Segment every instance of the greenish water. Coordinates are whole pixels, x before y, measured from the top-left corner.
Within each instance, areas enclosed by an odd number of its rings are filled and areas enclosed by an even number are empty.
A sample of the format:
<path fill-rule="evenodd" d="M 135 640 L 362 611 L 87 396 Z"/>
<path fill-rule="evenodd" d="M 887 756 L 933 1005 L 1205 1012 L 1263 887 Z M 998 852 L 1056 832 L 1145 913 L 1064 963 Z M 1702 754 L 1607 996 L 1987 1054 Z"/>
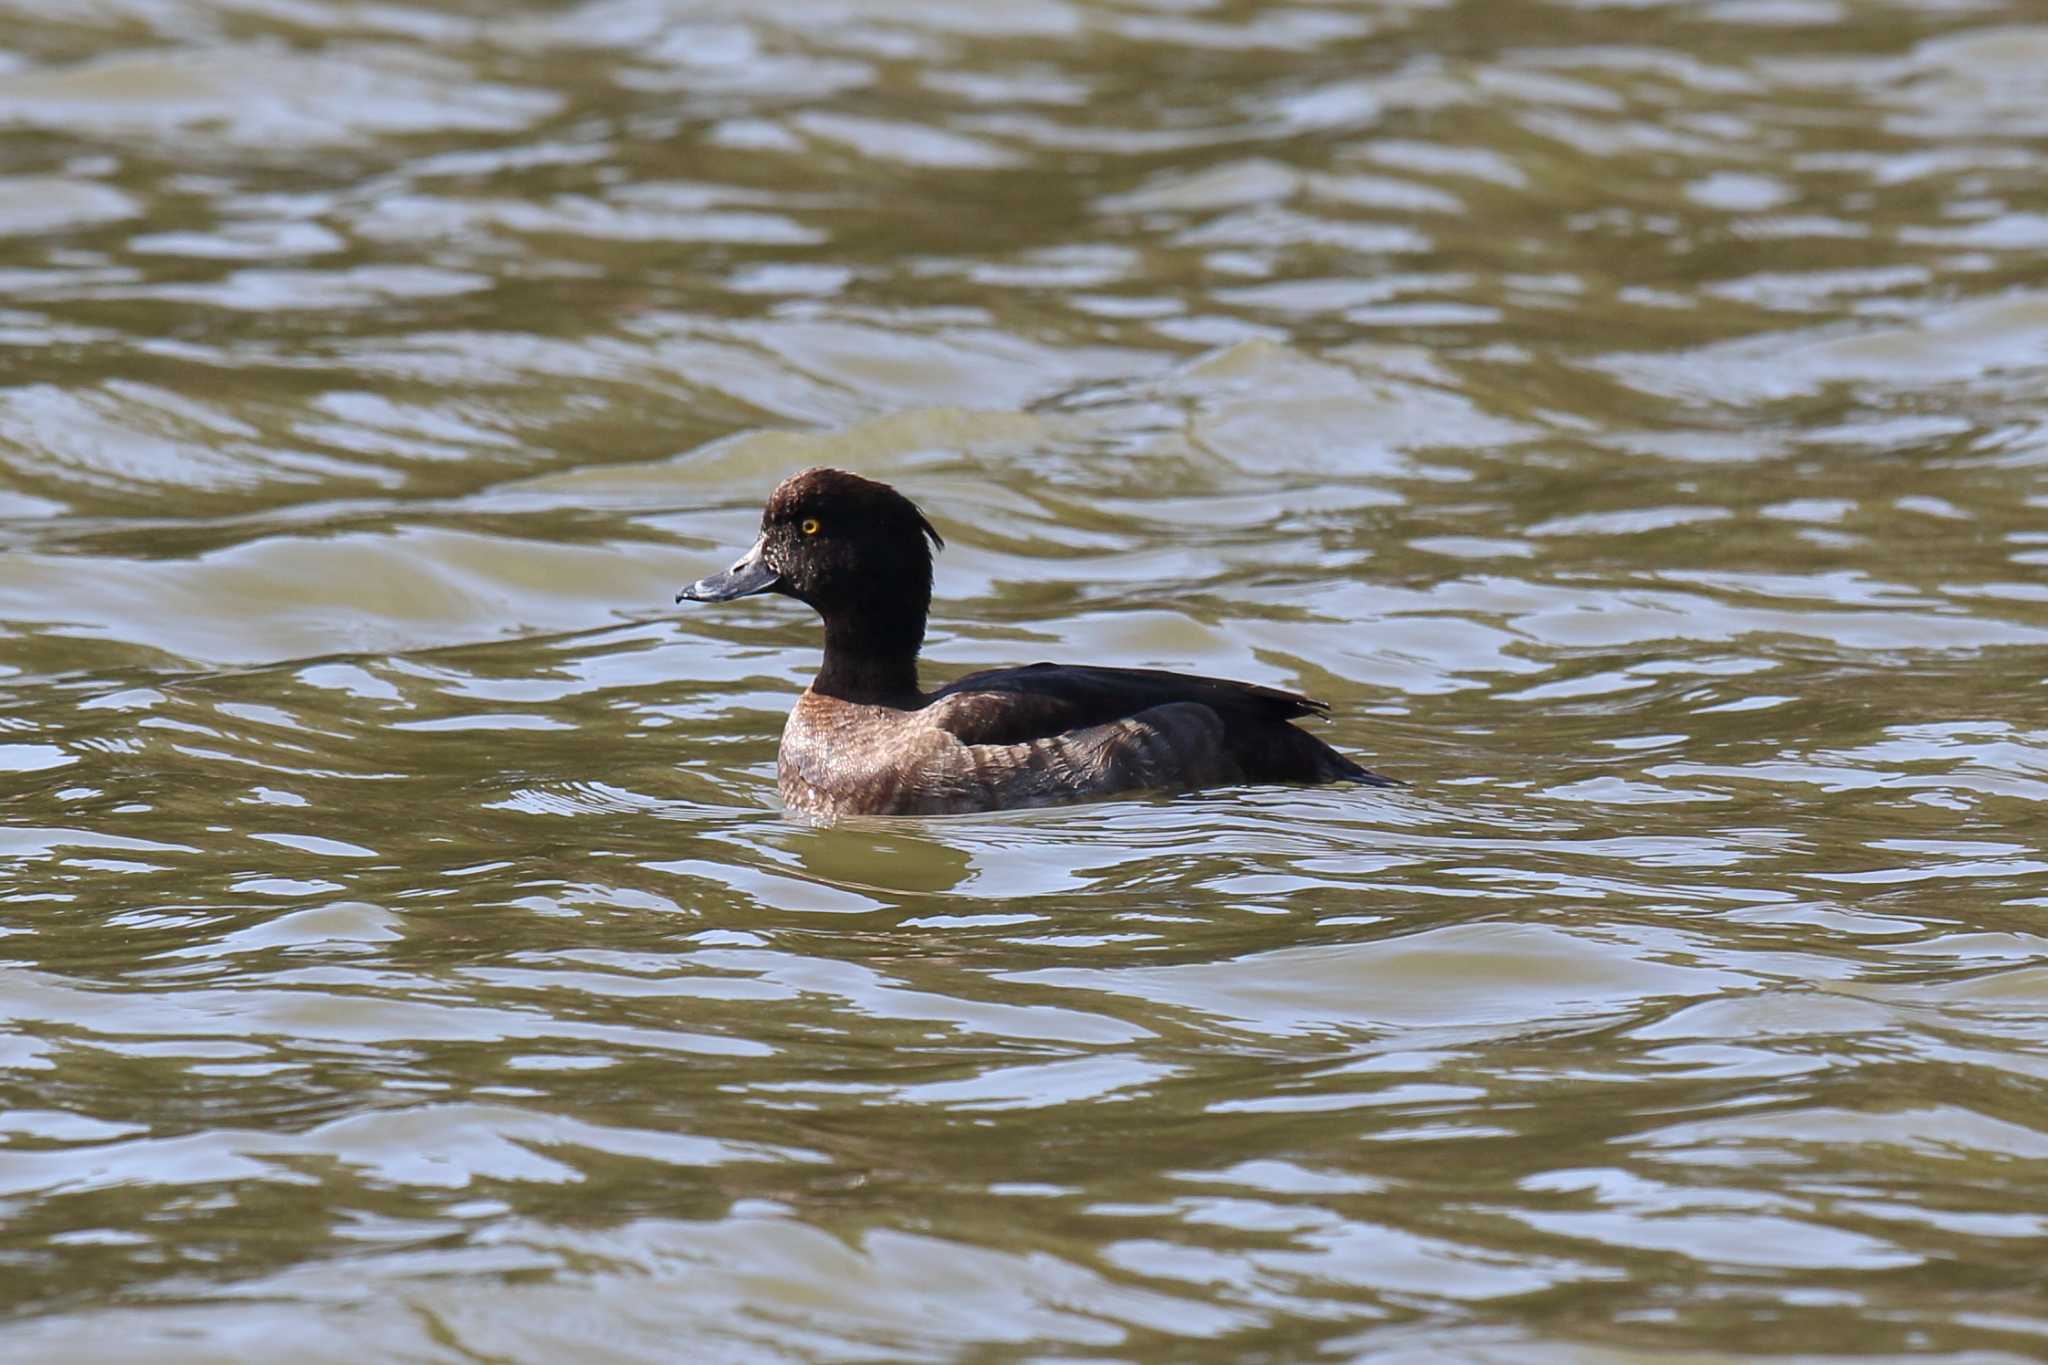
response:
<path fill-rule="evenodd" d="M 1304 1360 L 1611 1362 L 1772 1355 L 2026 1361 L 2048 1337 L 2048 857 L 2048 287 L 2042 286 L 2048 27 L 2030 4 L 1041 2 L 117 0 L 0 5 L 0 1357 L 31 1361 Z M 776 480 L 806 463 L 841 464 L 904 486 L 945 533 L 926 679 L 1041 658 L 1190 669 L 1307 690 L 1336 708 L 1318 732 L 1411 788 L 1238 791 L 999 816 L 804 827 L 776 807 L 775 738 L 816 659 L 816 623 L 786 601 L 676 609 L 674 587 L 731 560 Z"/>

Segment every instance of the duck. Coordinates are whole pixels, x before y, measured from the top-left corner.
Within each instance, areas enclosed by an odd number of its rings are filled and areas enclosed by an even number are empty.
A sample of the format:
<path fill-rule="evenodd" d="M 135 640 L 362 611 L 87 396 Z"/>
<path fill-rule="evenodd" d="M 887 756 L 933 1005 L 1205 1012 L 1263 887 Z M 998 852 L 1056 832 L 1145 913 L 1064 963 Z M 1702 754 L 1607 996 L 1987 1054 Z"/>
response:
<path fill-rule="evenodd" d="M 928 693 L 919 686 L 918 663 L 929 614 L 940 533 L 912 500 L 891 486 L 842 469 L 815 467 L 787 476 L 768 497 L 754 544 L 729 568 L 681 588 L 676 602 L 718 603 L 767 592 L 794 598 L 823 618 L 822 666 L 792 709 L 778 748 L 778 786 L 786 809 L 824 823 L 846 816 L 940 815 L 1029 808 L 1124 795 L 1270 783 L 1402 785 L 1360 765 L 1291 722 L 1329 714 L 1326 703 L 1274 687 L 1159 670 L 1043 662 L 971 673 Z"/>

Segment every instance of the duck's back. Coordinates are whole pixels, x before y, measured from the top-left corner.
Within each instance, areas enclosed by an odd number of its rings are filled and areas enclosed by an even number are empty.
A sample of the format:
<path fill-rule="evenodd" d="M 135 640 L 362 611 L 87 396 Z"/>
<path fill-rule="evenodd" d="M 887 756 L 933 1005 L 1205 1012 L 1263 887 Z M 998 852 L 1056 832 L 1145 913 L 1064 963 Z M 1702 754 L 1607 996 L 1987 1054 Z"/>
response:
<path fill-rule="evenodd" d="M 779 765 L 783 798 L 790 807 L 819 815 L 943 813 L 1041 806 L 1141 790 L 1182 790 L 1250 782 L 1357 782 L 1393 786 L 1289 722 L 1328 710 L 1322 703 L 1279 689 L 1171 672 L 1041 664 L 969 674 L 910 707 L 862 705 L 806 692 L 785 730 Z"/>

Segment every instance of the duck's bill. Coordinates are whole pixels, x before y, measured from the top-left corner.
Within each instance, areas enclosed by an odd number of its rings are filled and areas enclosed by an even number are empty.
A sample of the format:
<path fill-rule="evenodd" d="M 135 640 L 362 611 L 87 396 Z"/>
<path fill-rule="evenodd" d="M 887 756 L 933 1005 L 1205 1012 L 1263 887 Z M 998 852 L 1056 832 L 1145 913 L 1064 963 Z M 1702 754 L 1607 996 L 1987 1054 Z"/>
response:
<path fill-rule="evenodd" d="M 725 601 L 769 590 L 777 586 L 780 580 L 778 574 L 765 563 L 765 545 L 758 541 L 747 553 L 728 570 L 701 579 L 683 588 L 677 595 L 677 602 L 688 600 L 707 602 Z"/>

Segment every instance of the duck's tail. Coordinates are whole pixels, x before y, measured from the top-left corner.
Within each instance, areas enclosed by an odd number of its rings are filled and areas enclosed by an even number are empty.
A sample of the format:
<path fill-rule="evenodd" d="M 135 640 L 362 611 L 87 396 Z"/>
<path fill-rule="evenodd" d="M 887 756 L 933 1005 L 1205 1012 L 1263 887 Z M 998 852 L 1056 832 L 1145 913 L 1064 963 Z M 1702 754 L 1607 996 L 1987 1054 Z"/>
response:
<path fill-rule="evenodd" d="M 1324 783 L 1346 781 L 1379 788 L 1399 787 L 1405 784 L 1364 767 L 1315 736 L 1287 722 L 1277 722 L 1259 727 L 1256 734 L 1238 736 L 1234 754 L 1248 781 L 1267 782 Z"/>

